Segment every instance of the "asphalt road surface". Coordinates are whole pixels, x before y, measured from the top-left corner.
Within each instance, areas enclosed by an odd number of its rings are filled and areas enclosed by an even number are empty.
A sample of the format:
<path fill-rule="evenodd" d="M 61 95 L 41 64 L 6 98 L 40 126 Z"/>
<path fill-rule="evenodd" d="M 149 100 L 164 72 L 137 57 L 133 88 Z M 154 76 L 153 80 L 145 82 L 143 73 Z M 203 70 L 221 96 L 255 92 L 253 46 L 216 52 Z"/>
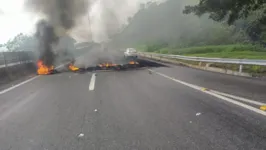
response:
<path fill-rule="evenodd" d="M 205 89 L 197 88 L 199 86 L 210 88 L 225 93 L 250 99 L 259 102 L 264 102 L 266 96 L 262 93 L 266 87 L 265 82 L 256 79 L 242 78 L 197 70 L 178 66 L 166 66 L 154 68 L 147 67 L 140 69 L 116 72 L 114 71 L 77 73 L 67 72 L 45 76 L 39 76 L 0 92 L 0 150 L 117 150 L 132 149 L 155 150 L 192 149 L 213 150 L 226 149 L 230 150 L 245 149 L 266 149 L 266 112 L 259 110 L 257 105 L 245 102 L 241 105 L 235 102 L 242 102 L 236 99 L 228 99 L 212 93 Z M 122 60 L 120 53 L 112 52 L 105 52 L 105 57 L 98 59 L 94 58 L 98 52 L 93 52 L 78 59 L 80 66 L 83 61 L 94 63 L 105 59 L 111 55 L 109 60 Z"/>

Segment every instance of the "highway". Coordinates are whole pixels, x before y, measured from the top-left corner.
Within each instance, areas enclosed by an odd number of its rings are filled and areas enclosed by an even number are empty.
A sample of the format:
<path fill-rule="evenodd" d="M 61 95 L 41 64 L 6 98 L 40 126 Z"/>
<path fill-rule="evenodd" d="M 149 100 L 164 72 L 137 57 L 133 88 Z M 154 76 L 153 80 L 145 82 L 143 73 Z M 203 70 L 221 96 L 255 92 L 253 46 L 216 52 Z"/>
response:
<path fill-rule="evenodd" d="M 121 150 L 129 149 L 136 150 L 169 150 L 179 149 L 194 150 L 198 149 L 207 150 L 233 150 L 242 149 L 253 150 L 266 148 L 266 112 L 259 110 L 257 105 L 243 102 L 244 106 L 238 104 L 239 100 L 233 99 L 227 99 L 208 91 L 210 89 L 245 98 L 255 102 L 266 103 L 266 84 L 263 80 L 231 76 L 178 66 L 168 65 L 153 67 L 148 66 L 140 69 L 124 71 L 101 71 L 80 73 L 66 72 L 45 76 L 38 76 L 17 85 L 9 87 L 0 93 L 0 150 L 7 150 Z M 122 52 L 105 51 L 101 52 L 94 50 L 76 60 L 79 65 L 87 66 L 107 59 L 113 61 L 125 62 Z"/>

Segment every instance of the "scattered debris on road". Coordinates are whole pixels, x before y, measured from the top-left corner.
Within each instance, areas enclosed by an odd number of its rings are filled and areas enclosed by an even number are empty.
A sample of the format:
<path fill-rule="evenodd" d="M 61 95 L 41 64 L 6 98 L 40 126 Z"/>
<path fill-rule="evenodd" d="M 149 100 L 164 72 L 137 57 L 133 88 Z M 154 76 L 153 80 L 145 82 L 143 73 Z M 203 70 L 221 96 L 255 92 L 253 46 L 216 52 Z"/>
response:
<path fill-rule="evenodd" d="M 199 113 L 196 113 L 196 117 L 197 116 L 201 115 L 200 111 Z"/>
<path fill-rule="evenodd" d="M 85 134 L 81 133 L 77 136 L 80 137 L 84 137 L 84 135 Z"/>
<path fill-rule="evenodd" d="M 120 64 L 118 64 L 106 61 L 106 62 L 99 63 L 99 64 L 95 66 L 83 67 L 78 67 L 74 65 L 74 61 L 64 65 L 61 65 L 65 67 L 65 70 L 61 72 L 71 71 L 69 72 L 80 73 L 90 72 L 99 71 L 120 71 L 135 70 L 139 68 L 152 67 L 160 67 L 164 66 L 164 67 L 166 66 L 155 62 L 139 59 L 137 60 L 131 60 L 126 63 Z M 37 64 L 38 68 L 37 69 L 37 74 L 40 75 L 47 75 L 59 73 L 62 71 L 58 71 L 57 67 L 51 66 L 47 66 L 42 63 L 44 62 L 40 60 Z M 150 75 L 151 74 L 153 73 L 149 71 Z"/>

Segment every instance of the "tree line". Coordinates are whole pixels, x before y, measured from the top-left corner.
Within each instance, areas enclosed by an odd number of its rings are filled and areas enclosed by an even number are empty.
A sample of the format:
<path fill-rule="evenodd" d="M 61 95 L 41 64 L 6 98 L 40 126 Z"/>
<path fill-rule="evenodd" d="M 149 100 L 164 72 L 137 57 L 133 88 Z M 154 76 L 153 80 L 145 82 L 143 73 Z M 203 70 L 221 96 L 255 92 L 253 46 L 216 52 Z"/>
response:
<path fill-rule="evenodd" d="M 37 39 L 33 36 L 28 35 L 20 33 L 13 38 L 9 40 L 5 43 L 0 45 L 0 47 L 5 48 L 9 51 L 11 52 L 20 51 L 32 51 L 36 49 L 37 47 Z"/>
<path fill-rule="evenodd" d="M 223 45 L 241 43 L 245 44 L 249 43 L 256 44 L 261 44 L 265 45 L 266 39 L 265 12 L 265 2 L 262 0 L 255 1 L 251 0 L 219 0 L 221 1 L 213 0 L 201 0 L 197 1 L 193 0 L 169 0 L 164 3 L 159 5 L 153 3 L 148 5 L 149 7 L 141 9 L 134 17 L 130 18 L 128 26 L 119 34 L 113 36 L 113 45 L 124 46 L 147 45 L 161 47 L 167 46 L 179 48 L 195 46 L 216 45 Z"/>

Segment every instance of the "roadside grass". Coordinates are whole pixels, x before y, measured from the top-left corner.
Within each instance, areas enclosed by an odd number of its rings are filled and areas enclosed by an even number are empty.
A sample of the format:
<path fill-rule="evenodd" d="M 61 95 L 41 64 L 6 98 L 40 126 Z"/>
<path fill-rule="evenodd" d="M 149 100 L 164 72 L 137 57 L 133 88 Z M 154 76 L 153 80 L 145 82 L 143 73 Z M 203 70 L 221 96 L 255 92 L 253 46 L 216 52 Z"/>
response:
<path fill-rule="evenodd" d="M 184 54 L 187 56 L 191 56 L 206 57 L 210 57 L 225 58 L 229 58 L 246 59 L 266 59 L 266 52 L 247 51 L 236 51 L 234 52 L 230 52 L 210 53 L 194 54 Z"/>
<path fill-rule="evenodd" d="M 235 44 L 233 45 L 221 45 L 209 46 L 191 47 L 178 50 L 180 53 L 189 54 L 194 54 L 211 53 L 228 52 L 235 52 L 244 51 L 261 52 L 266 52 L 266 49 L 262 47 L 259 45 L 253 45 L 249 44 L 245 45 L 241 44 Z"/>
<path fill-rule="evenodd" d="M 229 58 L 236 58 L 243 59 L 241 58 L 254 59 L 266 59 L 266 48 L 264 48 L 258 45 L 244 45 L 238 44 L 240 45 L 225 45 L 209 46 L 193 47 L 176 49 L 172 48 L 162 48 L 158 50 L 153 51 L 155 52 L 165 54 L 173 54 L 190 56 L 209 57 Z"/>
<path fill-rule="evenodd" d="M 245 45 L 241 44 L 235 44 L 233 45 L 225 45 L 203 46 L 198 47 L 178 48 L 174 48 L 168 47 L 151 50 L 149 48 L 149 52 L 152 52 L 164 54 L 172 54 L 190 56 L 206 57 L 227 58 L 248 59 L 266 59 L 266 48 L 264 48 L 259 45 L 253 45 L 249 44 Z M 256 76 L 264 74 L 266 74 L 266 66 L 246 65 L 244 65 L 243 70 L 245 72 L 251 73 L 252 75 Z M 234 64 L 222 64 L 214 63 L 210 65 L 213 67 L 224 68 L 232 70 L 237 71 L 239 66 Z M 147 46 L 141 46 L 141 51 L 147 51 L 145 48 L 149 47 Z M 190 61 L 186 63 L 195 64 L 199 62 L 197 62 Z"/>

